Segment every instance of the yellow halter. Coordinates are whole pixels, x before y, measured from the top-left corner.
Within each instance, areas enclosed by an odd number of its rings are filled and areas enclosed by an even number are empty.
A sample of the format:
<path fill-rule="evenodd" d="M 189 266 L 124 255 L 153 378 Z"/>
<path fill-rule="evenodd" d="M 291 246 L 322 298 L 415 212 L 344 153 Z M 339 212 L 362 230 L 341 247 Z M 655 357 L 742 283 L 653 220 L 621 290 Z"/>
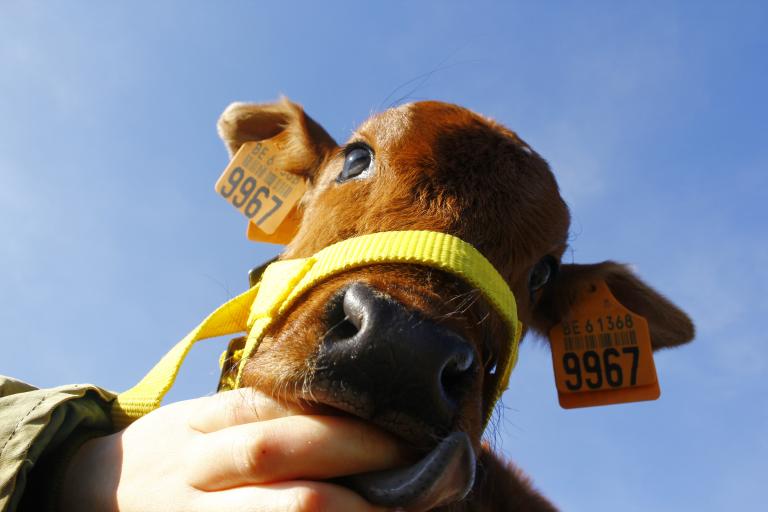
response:
<path fill-rule="evenodd" d="M 162 399 L 173 384 L 183 361 L 192 345 L 202 339 L 247 332 L 246 341 L 234 381 L 223 383 L 225 388 L 236 388 L 240 386 L 245 362 L 255 351 L 269 326 L 287 312 L 293 303 L 312 287 L 331 276 L 356 268 L 383 263 L 403 263 L 423 265 L 452 273 L 480 291 L 507 324 L 509 341 L 496 369 L 497 387 L 484 414 L 484 426 L 489 421 L 493 408 L 507 386 L 510 374 L 516 363 L 522 324 L 518 321 L 515 298 L 509 287 L 490 262 L 473 246 L 454 236 L 433 231 L 395 231 L 366 235 L 338 242 L 307 258 L 276 261 L 267 267 L 258 283 L 247 291 L 222 305 L 168 352 L 136 386 L 118 395 L 112 406 L 113 423 L 119 429 L 160 406 Z"/>

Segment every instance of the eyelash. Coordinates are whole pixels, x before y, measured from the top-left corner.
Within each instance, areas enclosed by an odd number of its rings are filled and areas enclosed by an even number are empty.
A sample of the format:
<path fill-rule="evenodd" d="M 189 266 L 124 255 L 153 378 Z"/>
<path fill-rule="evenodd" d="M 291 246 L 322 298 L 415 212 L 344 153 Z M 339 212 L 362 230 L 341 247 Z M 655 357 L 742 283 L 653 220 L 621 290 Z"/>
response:
<path fill-rule="evenodd" d="M 361 141 L 353 141 L 339 148 L 339 156 L 343 156 L 345 159 L 349 153 L 355 149 L 366 149 L 372 151 L 369 146 L 365 143 Z"/>

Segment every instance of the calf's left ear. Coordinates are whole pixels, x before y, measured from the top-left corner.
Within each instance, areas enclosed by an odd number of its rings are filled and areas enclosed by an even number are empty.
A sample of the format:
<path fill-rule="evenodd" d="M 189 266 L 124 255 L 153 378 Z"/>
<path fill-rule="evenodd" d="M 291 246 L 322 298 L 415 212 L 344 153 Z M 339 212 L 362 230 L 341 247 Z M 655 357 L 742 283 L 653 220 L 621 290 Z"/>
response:
<path fill-rule="evenodd" d="M 562 265 L 553 280 L 546 285 L 538 302 L 534 308 L 532 327 L 546 336 L 551 328 L 565 317 L 576 302 L 593 283 L 600 280 L 605 281 L 614 297 L 629 310 L 643 317 L 648 321 L 653 350 L 684 344 L 694 338 L 695 332 L 694 325 L 686 313 L 645 283 L 626 266 L 610 261 L 594 264 L 568 264 Z"/>

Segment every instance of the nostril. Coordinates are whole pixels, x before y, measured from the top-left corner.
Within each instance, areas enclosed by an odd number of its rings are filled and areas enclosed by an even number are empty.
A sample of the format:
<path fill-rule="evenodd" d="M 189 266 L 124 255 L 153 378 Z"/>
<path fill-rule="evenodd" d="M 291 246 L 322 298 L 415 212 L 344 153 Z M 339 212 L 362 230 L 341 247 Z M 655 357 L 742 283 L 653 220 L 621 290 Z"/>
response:
<path fill-rule="evenodd" d="M 354 337 L 360 330 L 346 317 L 345 317 L 330 326 L 329 333 L 336 339 L 348 339 Z"/>
<path fill-rule="evenodd" d="M 345 309 L 344 302 L 344 291 L 333 297 L 326 307 L 325 319 L 326 331 L 323 338 L 327 340 L 337 340 L 353 338 L 359 331 L 359 327 L 360 323 L 355 319 L 350 318 Z"/>
<path fill-rule="evenodd" d="M 440 381 L 442 389 L 446 397 L 454 402 L 458 402 L 468 386 L 469 382 L 473 375 L 474 362 L 475 360 L 473 352 L 467 347 L 453 352 L 441 370 Z"/>
<path fill-rule="evenodd" d="M 371 291 L 361 285 L 356 283 L 345 290 L 342 303 L 342 307 L 346 320 L 354 326 L 358 331 L 363 329 L 367 311 L 370 304 L 369 296 Z"/>
<path fill-rule="evenodd" d="M 331 300 L 328 306 L 326 319 L 328 327 L 326 338 L 337 340 L 354 338 L 367 325 L 371 306 L 371 292 L 363 285 L 356 283 L 345 289 Z"/>

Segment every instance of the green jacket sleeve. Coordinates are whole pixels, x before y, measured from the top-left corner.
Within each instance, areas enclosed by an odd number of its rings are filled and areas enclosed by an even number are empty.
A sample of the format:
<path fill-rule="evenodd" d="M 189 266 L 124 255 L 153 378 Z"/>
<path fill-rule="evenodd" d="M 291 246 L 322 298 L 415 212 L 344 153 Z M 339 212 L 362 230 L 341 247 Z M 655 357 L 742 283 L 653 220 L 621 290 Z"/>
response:
<path fill-rule="evenodd" d="M 91 385 L 71 385 L 48 389 L 38 389 L 30 385 L 8 377 L 0 376 L 0 512 L 21 512 L 25 510 L 39 510 L 39 499 L 22 499 L 26 490 L 33 487 L 37 490 L 53 488 L 54 482 L 33 482 L 33 480 L 51 478 L 51 472 L 39 471 L 39 467 L 55 467 L 67 453 L 73 453 L 72 444 L 76 442 L 81 443 L 95 433 L 106 434 L 113 430 L 109 412 L 110 404 L 115 397 L 113 393 Z"/>

